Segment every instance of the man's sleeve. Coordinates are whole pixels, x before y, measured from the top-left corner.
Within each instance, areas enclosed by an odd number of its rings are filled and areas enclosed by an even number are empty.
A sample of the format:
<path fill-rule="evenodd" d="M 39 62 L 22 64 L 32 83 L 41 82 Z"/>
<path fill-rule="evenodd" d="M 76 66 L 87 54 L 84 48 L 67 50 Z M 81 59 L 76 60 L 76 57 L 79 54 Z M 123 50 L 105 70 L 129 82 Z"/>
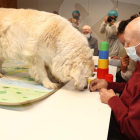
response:
<path fill-rule="evenodd" d="M 116 120 L 119 125 L 121 132 L 127 137 L 131 140 L 140 140 L 140 88 L 136 90 L 134 95 L 136 96 L 130 95 L 130 94 L 126 89 L 121 96 L 121 98 L 122 98 L 123 95 L 123 99 L 118 98 L 120 97 L 116 96 L 113 96 L 113 97 L 109 99 L 108 103 L 111 108 L 112 109 L 115 116 Z M 126 106 L 123 102 L 124 99 L 126 102 L 129 101 L 128 105 Z"/>
<path fill-rule="evenodd" d="M 99 56 L 98 43 L 97 39 L 94 44 L 94 56 Z"/>
<path fill-rule="evenodd" d="M 100 33 L 104 34 L 106 30 L 107 23 L 103 22 L 101 25 L 100 29 Z"/>
<path fill-rule="evenodd" d="M 121 93 L 123 92 L 124 88 L 127 83 L 125 82 L 120 83 L 116 82 L 108 82 L 108 89 L 113 89 L 114 91 L 114 92 L 122 94 Z"/>

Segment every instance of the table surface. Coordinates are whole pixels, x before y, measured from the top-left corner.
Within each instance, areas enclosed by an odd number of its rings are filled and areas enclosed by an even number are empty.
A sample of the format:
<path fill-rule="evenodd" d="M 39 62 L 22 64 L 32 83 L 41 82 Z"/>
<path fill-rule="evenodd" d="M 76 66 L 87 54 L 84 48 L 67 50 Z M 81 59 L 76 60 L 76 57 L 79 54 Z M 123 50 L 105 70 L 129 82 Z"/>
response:
<path fill-rule="evenodd" d="M 106 104 L 101 103 L 99 93 L 97 92 L 89 92 L 89 90 L 85 90 L 82 92 L 76 91 L 73 85 L 73 81 L 71 81 L 68 83 L 59 90 L 52 95 L 45 99 L 37 103 L 28 105 L 20 106 L 0 106 L 0 139 L 3 140 L 95 140 L 106 140 L 107 138 L 109 123 L 111 110 L 109 106 Z M 109 72 L 115 75 L 116 71 L 116 67 L 109 66 Z M 98 57 L 94 57 L 95 61 L 96 65 Z"/>

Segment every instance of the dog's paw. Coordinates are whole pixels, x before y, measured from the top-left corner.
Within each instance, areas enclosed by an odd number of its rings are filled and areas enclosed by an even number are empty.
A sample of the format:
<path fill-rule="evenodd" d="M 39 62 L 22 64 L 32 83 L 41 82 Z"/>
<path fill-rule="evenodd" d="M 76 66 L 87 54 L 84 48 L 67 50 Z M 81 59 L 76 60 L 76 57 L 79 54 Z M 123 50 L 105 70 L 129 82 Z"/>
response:
<path fill-rule="evenodd" d="M 6 70 L 1 69 L 0 68 L 0 73 L 3 74 L 7 73 L 4 71 Z"/>
<path fill-rule="evenodd" d="M 43 86 L 49 89 L 56 89 L 58 86 L 58 84 L 50 82 L 43 82 Z"/>
<path fill-rule="evenodd" d="M 0 72 L 0 78 L 4 77 L 3 76 Z"/>

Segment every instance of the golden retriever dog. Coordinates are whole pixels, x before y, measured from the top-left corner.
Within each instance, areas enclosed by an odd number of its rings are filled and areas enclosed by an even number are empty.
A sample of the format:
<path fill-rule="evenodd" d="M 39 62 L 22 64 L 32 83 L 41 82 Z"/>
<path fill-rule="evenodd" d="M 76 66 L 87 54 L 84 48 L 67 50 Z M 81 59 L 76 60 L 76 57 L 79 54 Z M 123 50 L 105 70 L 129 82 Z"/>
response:
<path fill-rule="evenodd" d="M 43 84 L 44 87 L 53 89 L 57 87 L 58 83 L 53 83 L 49 77 L 55 77 L 56 80 L 61 83 L 65 83 L 73 79 L 76 87 L 82 91 L 87 84 L 87 80 L 89 76 L 91 76 L 94 68 L 94 64 L 92 58 L 92 54 L 88 45 L 87 39 L 76 29 L 74 28 L 68 20 L 58 15 L 51 13 L 40 11 L 28 9 L 10 9 L 0 8 L 0 75 L 4 73 L 2 69 L 2 64 L 4 60 L 9 59 L 13 59 L 26 62 L 29 64 L 29 73 L 32 78 L 39 82 Z"/>

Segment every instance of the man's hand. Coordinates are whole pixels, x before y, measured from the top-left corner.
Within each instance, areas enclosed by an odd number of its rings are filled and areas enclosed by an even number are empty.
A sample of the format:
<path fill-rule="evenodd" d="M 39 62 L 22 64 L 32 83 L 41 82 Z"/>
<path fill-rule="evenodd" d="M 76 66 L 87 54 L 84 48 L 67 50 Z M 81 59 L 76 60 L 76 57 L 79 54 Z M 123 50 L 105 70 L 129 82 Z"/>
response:
<path fill-rule="evenodd" d="M 120 57 L 115 56 L 111 56 L 111 59 L 120 59 Z"/>
<path fill-rule="evenodd" d="M 92 80 L 90 83 L 90 84 L 89 88 L 91 92 L 100 90 L 102 88 L 107 88 L 108 84 L 105 80 L 96 78 L 97 79 Z"/>
<path fill-rule="evenodd" d="M 99 93 L 100 94 L 100 98 L 102 103 L 108 104 L 109 99 L 114 96 L 116 96 L 116 95 L 112 89 L 108 90 L 104 88 L 102 88 Z"/>
<path fill-rule="evenodd" d="M 126 55 L 125 56 L 121 58 L 121 70 L 124 74 L 126 72 L 129 64 L 129 57 L 130 56 Z"/>
<path fill-rule="evenodd" d="M 105 23 L 107 23 L 107 21 L 108 17 L 105 17 L 104 20 Z"/>
<path fill-rule="evenodd" d="M 69 18 L 69 21 L 72 22 L 72 18 Z"/>

